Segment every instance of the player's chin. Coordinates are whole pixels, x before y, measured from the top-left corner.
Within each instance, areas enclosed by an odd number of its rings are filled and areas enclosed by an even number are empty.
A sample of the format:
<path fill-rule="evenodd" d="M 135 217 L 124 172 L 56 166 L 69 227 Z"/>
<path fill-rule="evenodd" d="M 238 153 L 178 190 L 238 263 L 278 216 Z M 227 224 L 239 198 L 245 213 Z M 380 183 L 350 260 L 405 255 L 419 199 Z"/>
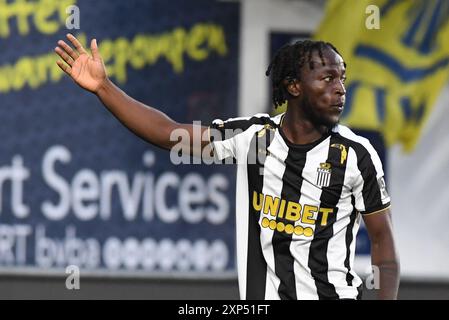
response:
<path fill-rule="evenodd" d="M 322 119 L 323 125 L 324 125 L 329 128 L 332 128 L 336 126 L 340 121 L 340 115 L 330 115 Z"/>

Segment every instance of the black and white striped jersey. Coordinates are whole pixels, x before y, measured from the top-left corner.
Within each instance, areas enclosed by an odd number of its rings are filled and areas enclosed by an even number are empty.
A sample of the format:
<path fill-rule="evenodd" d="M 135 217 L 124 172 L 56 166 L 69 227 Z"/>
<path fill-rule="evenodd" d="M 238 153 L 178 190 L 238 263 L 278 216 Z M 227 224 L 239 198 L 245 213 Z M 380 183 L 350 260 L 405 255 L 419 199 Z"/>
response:
<path fill-rule="evenodd" d="M 337 125 L 332 132 L 313 143 L 306 145 L 294 145 L 286 139 L 280 127 L 283 114 L 273 117 L 266 114 L 258 114 L 249 118 L 236 118 L 225 121 L 215 120 L 211 126 L 211 139 L 215 155 L 219 160 L 232 159 L 237 162 L 236 221 L 237 263 L 240 295 L 242 299 L 357 299 L 362 282 L 353 269 L 356 236 L 360 223 L 360 214 L 371 214 L 385 209 L 390 206 L 390 199 L 385 187 L 382 165 L 376 152 L 368 140 L 355 134 L 345 126 Z"/>

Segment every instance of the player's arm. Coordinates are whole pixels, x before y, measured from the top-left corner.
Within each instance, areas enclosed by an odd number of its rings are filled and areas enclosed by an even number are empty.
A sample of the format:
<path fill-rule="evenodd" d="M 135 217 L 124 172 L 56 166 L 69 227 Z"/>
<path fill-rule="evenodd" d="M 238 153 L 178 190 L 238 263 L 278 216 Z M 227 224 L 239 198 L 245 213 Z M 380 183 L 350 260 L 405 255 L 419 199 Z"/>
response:
<path fill-rule="evenodd" d="M 380 273 L 380 286 L 378 294 L 378 299 L 396 299 L 398 293 L 400 269 L 398 256 L 395 247 L 390 210 L 388 208 L 376 213 L 363 215 L 364 220 L 371 242 L 371 258 L 373 266 L 378 266 Z"/>
<path fill-rule="evenodd" d="M 92 40 L 91 45 L 91 55 L 87 52 L 76 38 L 72 35 L 68 33 L 67 37 L 74 49 L 62 40 L 58 41 L 58 47 L 55 48 L 55 52 L 62 58 L 62 61 L 57 61 L 58 66 L 74 80 L 81 87 L 97 95 L 102 102 L 115 117 L 133 132 L 145 140 L 164 149 L 169 149 L 180 141 L 169 138 L 171 134 L 176 129 L 184 130 L 191 139 L 179 139 L 189 146 L 184 146 L 182 150 L 190 149 L 190 153 L 201 157 L 203 148 L 210 148 L 209 139 L 205 139 L 207 127 L 201 126 L 194 128 L 194 124 L 179 124 L 160 111 L 144 104 L 130 97 L 116 86 L 108 79 L 104 63 L 97 46 L 96 39 Z M 200 136 L 201 142 L 193 143 L 194 131 L 201 132 Z M 205 154 L 210 153 L 206 150 Z"/>

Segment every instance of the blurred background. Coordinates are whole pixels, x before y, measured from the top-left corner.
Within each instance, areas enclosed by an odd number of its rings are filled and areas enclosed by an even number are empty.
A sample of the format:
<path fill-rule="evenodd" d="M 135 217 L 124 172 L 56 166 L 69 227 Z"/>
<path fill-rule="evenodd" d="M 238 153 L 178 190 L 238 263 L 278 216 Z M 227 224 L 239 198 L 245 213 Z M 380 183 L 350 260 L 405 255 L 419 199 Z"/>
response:
<path fill-rule="evenodd" d="M 235 167 L 223 165 L 188 164 L 173 164 L 168 153 L 142 141 L 125 128 L 104 108 L 95 96 L 82 90 L 58 69 L 53 48 L 70 31 L 86 45 L 95 36 L 112 80 L 132 97 L 161 110 L 179 122 L 200 121 L 207 126 L 213 119 L 281 112 L 272 108 L 270 86 L 264 72 L 276 50 L 284 44 L 307 38 L 323 39 L 335 45 L 347 63 L 347 100 L 342 122 L 370 139 L 382 158 L 392 202 L 393 221 L 401 264 L 400 299 L 449 299 L 449 183 L 448 105 L 449 101 L 449 1 L 349 0 L 173 0 L 169 1 L 155 0 L 0 0 L 0 132 L 2 139 L 0 157 L 0 299 L 238 299 L 235 257 Z M 358 234 L 356 265 L 358 273 L 365 278 L 370 278 L 369 240 L 363 226 Z M 363 299 L 375 299 L 376 290 L 365 286 Z M 79 274 L 79 290 L 72 278 Z"/>

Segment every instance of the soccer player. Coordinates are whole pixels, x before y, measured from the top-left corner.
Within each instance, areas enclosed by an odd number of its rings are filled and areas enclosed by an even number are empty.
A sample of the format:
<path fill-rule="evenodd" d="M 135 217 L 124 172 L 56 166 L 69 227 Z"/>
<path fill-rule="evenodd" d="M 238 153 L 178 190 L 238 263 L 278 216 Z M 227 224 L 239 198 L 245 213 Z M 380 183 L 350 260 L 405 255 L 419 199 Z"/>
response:
<path fill-rule="evenodd" d="M 390 198 L 386 190 L 382 165 L 377 154 L 367 139 L 357 136 L 348 128 L 338 124 L 345 102 L 345 62 L 334 46 L 327 42 L 305 40 L 280 48 L 266 72 L 272 77 L 273 101 L 276 106 L 288 101 L 287 112 L 274 117 L 264 114 L 258 114 L 251 117 L 215 121 L 208 127 L 177 123 L 161 112 L 129 97 L 109 80 L 95 38 L 91 43 L 91 56 L 70 33 L 67 37 L 74 49 L 61 39 L 54 51 L 63 59 L 57 63 L 77 84 L 95 94 L 115 117 L 136 134 L 153 144 L 168 150 L 181 141 L 170 141 L 170 133 L 177 129 L 186 130 L 191 138 L 187 146 L 191 154 L 199 156 L 209 154 L 220 160 L 231 158 L 237 162 L 236 228 L 237 244 L 237 262 L 240 298 L 245 299 L 359 299 L 363 282 L 353 270 L 356 236 L 362 217 L 370 235 L 372 263 L 380 273 L 378 295 L 379 299 L 396 299 L 399 283 L 399 264 L 395 248 L 390 211 Z M 213 139 L 202 139 L 201 143 L 192 143 L 195 129 Z"/>

